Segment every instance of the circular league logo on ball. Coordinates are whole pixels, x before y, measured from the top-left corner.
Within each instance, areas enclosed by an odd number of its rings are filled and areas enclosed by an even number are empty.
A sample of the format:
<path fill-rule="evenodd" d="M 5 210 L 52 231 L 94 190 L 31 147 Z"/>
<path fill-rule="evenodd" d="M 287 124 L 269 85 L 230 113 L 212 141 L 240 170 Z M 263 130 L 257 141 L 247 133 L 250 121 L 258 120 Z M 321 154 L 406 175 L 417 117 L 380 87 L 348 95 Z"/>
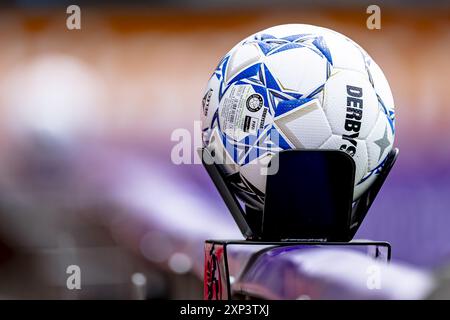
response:
<path fill-rule="evenodd" d="M 252 112 L 256 112 L 260 110 L 262 108 L 263 104 L 263 99 L 261 95 L 255 93 L 255 94 L 250 95 L 247 99 L 246 104 L 247 109 Z"/>

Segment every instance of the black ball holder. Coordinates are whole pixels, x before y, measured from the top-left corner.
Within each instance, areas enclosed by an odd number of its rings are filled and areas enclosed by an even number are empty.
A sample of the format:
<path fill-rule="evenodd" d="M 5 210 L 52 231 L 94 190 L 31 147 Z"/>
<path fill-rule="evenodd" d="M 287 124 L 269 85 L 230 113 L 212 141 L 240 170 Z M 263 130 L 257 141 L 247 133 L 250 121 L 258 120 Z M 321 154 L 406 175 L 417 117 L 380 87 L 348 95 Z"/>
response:
<path fill-rule="evenodd" d="M 346 152 L 331 150 L 288 150 L 279 152 L 272 157 L 269 168 L 273 169 L 275 164 L 277 170 L 271 170 L 272 174 L 267 175 L 264 203 L 262 210 L 256 206 L 242 205 L 229 176 L 215 163 L 214 158 L 207 149 L 201 149 L 202 162 L 212 180 L 246 240 L 206 240 L 205 246 L 204 299 L 231 299 L 232 295 L 227 255 L 227 245 L 255 245 L 282 246 L 302 245 L 315 246 L 374 246 L 375 258 L 382 249 L 387 251 L 386 258 L 389 262 L 391 255 L 391 247 L 388 242 L 378 241 L 351 241 L 359 228 L 400 153 L 397 148 L 391 150 L 371 187 L 353 202 L 355 171 L 355 162 Z"/>

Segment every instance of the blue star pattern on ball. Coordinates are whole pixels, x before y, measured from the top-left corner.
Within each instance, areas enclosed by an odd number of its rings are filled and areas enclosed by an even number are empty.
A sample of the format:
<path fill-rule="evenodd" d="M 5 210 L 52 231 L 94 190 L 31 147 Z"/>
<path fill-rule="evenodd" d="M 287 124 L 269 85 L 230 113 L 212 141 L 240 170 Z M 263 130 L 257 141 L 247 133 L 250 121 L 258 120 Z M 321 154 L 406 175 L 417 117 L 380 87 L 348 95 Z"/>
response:
<path fill-rule="evenodd" d="M 298 48 L 306 47 L 310 49 L 320 55 L 326 58 L 331 65 L 332 63 L 332 57 L 330 52 L 322 36 L 318 36 L 313 34 L 300 34 L 288 36 L 286 37 L 278 38 L 269 34 L 261 34 L 255 36 L 253 40 L 246 41 L 247 43 L 256 42 L 264 55 L 268 56 L 287 50 Z"/>
<path fill-rule="evenodd" d="M 298 108 L 315 96 L 322 92 L 324 84 L 321 84 L 311 92 L 305 93 L 284 89 L 264 63 L 258 62 L 248 66 L 239 72 L 229 81 L 225 81 L 227 69 L 230 59 L 230 55 L 226 55 L 220 62 L 212 75 L 220 81 L 218 93 L 219 103 L 231 86 L 250 85 L 254 91 L 262 97 L 264 106 L 272 117 L 276 117 L 293 109 Z M 265 154 L 281 150 L 290 149 L 291 145 L 286 141 L 282 135 L 278 135 L 276 129 L 272 123 L 266 124 L 264 128 L 257 130 L 254 135 L 249 135 L 240 140 L 234 139 L 221 130 L 218 109 L 211 120 L 211 127 L 217 126 L 225 148 L 234 161 L 239 164 L 246 164 Z M 332 56 L 322 37 L 309 34 L 302 34 L 281 38 L 277 38 L 268 34 L 257 35 L 254 39 L 245 41 L 248 43 L 256 43 L 261 51 L 265 56 L 271 56 L 289 50 L 300 48 L 307 48 L 325 60 L 327 68 L 326 79 L 331 75 Z M 277 134 L 276 140 L 273 135 Z"/>
<path fill-rule="evenodd" d="M 233 77 L 225 86 L 221 83 L 219 89 L 219 99 L 221 99 L 225 93 L 231 86 L 250 85 L 254 91 L 260 95 L 263 99 L 264 106 L 272 117 L 276 117 L 284 113 L 299 107 L 311 99 L 311 97 L 319 93 L 323 88 L 323 84 L 305 97 L 301 93 L 283 89 L 264 63 L 257 63 L 246 68 Z M 237 141 L 225 134 L 219 127 L 219 131 L 226 149 L 235 161 L 239 164 L 246 164 L 259 157 L 267 153 L 291 148 L 290 144 L 280 135 L 275 138 L 274 134 L 278 131 L 274 130 L 273 124 L 268 124 L 261 130 L 257 130 L 256 135 L 248 135 L 241 140 Z M 218 76 L 223 78 L 224 66 L 227 62 L 226 58 L 218 71 Z M 219 125 L 218 117 L 218 113 L 214 115 L 214 121 Z"/>

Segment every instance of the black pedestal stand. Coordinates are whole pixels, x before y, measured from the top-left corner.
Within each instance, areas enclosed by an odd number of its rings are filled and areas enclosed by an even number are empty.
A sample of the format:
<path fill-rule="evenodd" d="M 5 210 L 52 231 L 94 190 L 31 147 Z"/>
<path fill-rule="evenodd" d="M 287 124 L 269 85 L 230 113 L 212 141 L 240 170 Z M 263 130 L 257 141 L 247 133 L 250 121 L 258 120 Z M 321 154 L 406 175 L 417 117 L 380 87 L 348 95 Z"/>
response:
<path fill-rule="evenodd" d="M 394 149 L 390 152 L 379 171 L 378 176 L 372 185 L 357 201 L 353 202 L 355 163 L 349 155 L 340 151 L 308 150 L 289 150 L 280 152 L 274 155 L 269 166 L 273 174 L 267 175 L 264 205 L 242 206 L 239 200 L 240 192 L 231 176 L 226 174 L 214 161 L 213 157 L 206 148 L 201 149 L 203 164 L 209 174 L 246 240 L 242 241 L 230 240 L 209 240 L 205 242 L 204 299 L 231 299 L 230 275 L 227 258 L 227 246 L 232 244 L 247 245 L 288 246 L 296 245 L 321 246 L 374 246 L 376 255 L 383 248 L 387 250 L 386 260 L 390 260 L 391 248 L 389 243 L 372 241 L 351 241 L 362 222 L 398 156 L 398 149 Z"/>

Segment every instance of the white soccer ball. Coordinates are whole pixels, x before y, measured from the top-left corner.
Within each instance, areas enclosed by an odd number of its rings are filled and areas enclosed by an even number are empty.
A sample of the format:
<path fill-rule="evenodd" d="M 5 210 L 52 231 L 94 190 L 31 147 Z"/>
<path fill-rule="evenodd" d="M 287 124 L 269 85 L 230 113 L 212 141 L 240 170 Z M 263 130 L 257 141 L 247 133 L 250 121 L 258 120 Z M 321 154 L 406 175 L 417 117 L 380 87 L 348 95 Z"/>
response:
<path fill-rule="evenodd" d="M 354 200 L 361 196 L 375 180 L 392 148 L 395 134 L 395 117 L 393 97 L 388 83 L 381 69 L 362 48 L 346 36 L 325 28 L 300 24 L 290 24 L 272 27 L 250 36 L 239 43 L 222 59 L 210 78 L 202 103 L 203 142 L 229 177 L 240 196 L 248 204 L 258 206 L 262 205 L 264 197 L 266 178 L 261 169 L 266 165 L 275 152 L 288 149 L 327 149 L 344 151 L 351 155 L 356 165 Z"/>

